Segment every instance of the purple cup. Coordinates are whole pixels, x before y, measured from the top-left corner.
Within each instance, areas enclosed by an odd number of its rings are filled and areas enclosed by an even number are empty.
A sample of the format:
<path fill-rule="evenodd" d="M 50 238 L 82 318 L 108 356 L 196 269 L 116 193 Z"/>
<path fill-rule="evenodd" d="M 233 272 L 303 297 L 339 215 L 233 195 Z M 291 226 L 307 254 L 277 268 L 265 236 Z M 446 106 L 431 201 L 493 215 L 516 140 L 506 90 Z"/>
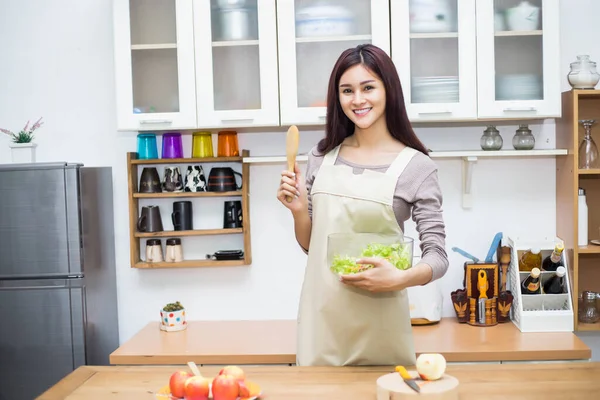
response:
<path fill-rule="evenodd" d="M 183 149 L 182 142 L 181 133 L 177 132 L 172 132 L 163 134 L 162 141 L 162 158 L 171 158 L 169 159 L 178 158 L 183 158 Z"/>

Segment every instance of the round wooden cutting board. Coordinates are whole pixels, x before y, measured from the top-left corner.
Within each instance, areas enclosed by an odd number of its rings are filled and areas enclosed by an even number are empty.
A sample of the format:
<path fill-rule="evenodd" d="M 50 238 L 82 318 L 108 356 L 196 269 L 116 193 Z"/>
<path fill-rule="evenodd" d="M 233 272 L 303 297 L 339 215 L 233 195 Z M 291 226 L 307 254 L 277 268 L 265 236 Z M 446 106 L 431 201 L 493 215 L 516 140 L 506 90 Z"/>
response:
<path fill-rule="evenodd" d="M 377 400 L 394 400 L 415 399 L 416 396 L 421 399 L 436 400 L 459 400 L 458 390 L 459 382 L 455 377 L 444 374 L 439 380 L 431 381 L 426 381 L 416 377 L 416 382 L 419 386 L 421 391 L 418 393 L 408 386 L 398 373 L 392 373 L 381 376 L 377 380 Z M 413 377 L 418 375 L 414 372 L 409 372 Z"/>

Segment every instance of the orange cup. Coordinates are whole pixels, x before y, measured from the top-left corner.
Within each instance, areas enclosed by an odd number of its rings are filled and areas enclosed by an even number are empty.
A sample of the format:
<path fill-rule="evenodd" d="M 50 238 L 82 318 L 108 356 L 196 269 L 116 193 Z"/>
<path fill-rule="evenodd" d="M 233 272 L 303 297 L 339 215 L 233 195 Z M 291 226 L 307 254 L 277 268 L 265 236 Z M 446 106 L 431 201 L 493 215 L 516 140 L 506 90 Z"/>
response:
<path fill-rule="evenodd" d="M 214 157 L 213 147 L 212 140 L 212 136 L 210 132 L 203 131 L 193 132 L 192 153 L 192 158 L 199 158 Z"/>
<path fill-rule="evenodd" d="M 237 131 L 220 131 L 218 134 L 218 157 L 235 157 L 239 156 L 239 151 L 237 135 Z"/>

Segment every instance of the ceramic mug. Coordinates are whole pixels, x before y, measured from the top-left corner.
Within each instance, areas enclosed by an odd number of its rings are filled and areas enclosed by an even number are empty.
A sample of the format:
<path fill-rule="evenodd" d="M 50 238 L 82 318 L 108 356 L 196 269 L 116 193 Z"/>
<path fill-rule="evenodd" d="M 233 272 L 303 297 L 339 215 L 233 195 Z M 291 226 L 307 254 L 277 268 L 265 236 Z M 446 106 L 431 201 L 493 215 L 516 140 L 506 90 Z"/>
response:
<path fill-rule="evenodd" d="M 164 170 L 163 191 L 168 192 L 179 192 L 183 191 L 183 179 L 179 167 L 165 167 Z"/>

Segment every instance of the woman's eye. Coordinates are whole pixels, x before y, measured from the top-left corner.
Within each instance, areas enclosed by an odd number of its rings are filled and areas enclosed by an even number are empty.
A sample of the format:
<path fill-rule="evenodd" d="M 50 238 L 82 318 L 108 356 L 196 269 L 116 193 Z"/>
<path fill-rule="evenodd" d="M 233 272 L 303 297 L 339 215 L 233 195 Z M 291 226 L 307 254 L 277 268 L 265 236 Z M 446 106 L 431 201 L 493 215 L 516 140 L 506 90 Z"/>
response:
<path fill-rule="evenodd" d="M 374 89 L 374 87 L 369 85 L 367 85 L 366 87 L 365 85 L 365 90 L 369 90 Z"/>
<path fill-rule="evenodd" d="M 346 93 L 351 93 L 351 90 L 349 89 L 344 89 L 343 88 L 342 93 L 348 94 Z"/>

